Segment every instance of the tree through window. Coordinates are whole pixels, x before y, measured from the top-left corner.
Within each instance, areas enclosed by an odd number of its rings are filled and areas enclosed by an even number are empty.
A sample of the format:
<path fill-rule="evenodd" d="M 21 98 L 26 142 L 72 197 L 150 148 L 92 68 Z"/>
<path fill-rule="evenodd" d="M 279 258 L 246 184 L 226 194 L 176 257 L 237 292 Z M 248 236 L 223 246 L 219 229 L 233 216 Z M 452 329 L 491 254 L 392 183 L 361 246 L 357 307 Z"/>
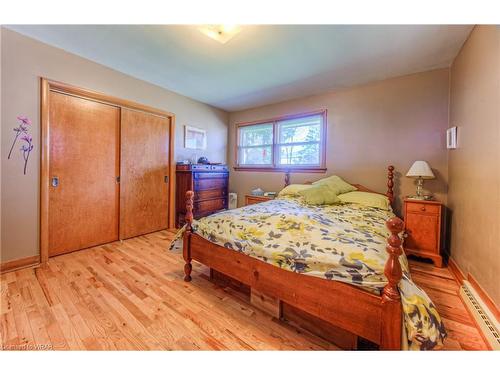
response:
<path fill-rule="evenodd" d="M 273 120 L 249 124 L 238 125 L 237 148 L 237 169 L 252 169 L 256 168 L 284 170 L 301 169 L 307 170 L 312 169 L 324 169 L 325 157 L 326 111 L 303 115 L 289 116 Z"/>

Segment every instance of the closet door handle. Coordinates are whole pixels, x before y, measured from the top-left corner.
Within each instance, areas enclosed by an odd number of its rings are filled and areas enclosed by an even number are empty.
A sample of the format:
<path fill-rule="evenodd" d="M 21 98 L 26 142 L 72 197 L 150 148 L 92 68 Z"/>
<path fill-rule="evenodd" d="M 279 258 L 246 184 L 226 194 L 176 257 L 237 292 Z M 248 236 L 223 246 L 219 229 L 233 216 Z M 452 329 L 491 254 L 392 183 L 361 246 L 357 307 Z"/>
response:
<path fill-rule="evenodd" d="M 164 178 L 164 182 L 168 184 L 169 180 L 169 176 L 167 175 L 165 175 Z"/>
<path fill-rule="evenodd" d="M 59 183 L 59 181 L 58 177 L 52 177 L 51 182 L 51 186 L 54 187 L 58 187 Z"/>

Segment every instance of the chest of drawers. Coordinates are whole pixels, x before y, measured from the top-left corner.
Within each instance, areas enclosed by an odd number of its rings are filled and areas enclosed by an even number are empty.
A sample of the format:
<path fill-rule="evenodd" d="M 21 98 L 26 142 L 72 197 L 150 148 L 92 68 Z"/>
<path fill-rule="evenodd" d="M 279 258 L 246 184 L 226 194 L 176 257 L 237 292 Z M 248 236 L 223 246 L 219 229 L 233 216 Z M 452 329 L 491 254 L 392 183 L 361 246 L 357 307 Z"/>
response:
<path fill-rule="evenodd" d="M 194 164 L 190 165 L 177 165 L 176 172 L 176 226 L 180 227 L 184 225 L 185 207 L 185 195 L 188 190 L 192 190 L 194 194 L 193 214 L 195 219 L 210 215 L 215 212 L 228 208 L 228 183 L 229 173 L 226 165 L 209 165 Z"/>

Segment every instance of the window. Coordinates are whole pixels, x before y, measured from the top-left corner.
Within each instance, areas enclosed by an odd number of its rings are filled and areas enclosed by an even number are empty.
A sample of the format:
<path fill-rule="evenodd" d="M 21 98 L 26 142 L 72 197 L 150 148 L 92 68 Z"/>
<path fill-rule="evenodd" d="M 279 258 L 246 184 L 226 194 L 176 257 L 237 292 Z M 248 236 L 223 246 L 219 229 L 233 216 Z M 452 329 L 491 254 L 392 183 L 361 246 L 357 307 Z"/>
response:
<path fill-rule="evenodd" d="M 235 170 L 286 170 L 325 171 L 326 111 L 290 116 L 248 124 L 242 124 L 238 126 L 237 137 L 237 163 Z"/>
<path fill-rule="evenodd" d="M 238 165 L 273 166 L 273 123 L 264 123 L 249 126 L 245 126 L 240 129 L 238 160 Z"/>

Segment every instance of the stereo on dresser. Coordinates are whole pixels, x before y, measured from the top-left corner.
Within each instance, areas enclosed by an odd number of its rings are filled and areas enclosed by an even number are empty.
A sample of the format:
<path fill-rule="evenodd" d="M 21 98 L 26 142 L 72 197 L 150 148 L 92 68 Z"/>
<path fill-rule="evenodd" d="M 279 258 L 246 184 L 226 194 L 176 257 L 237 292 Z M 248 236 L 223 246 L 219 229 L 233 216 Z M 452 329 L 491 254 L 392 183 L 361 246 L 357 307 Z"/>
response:
<path fill-rule="evenodd" d="M 186 204 L 185 194 L 189 190 L 194 191 L 193 214 L 195 219 L 197 219 L 228 208 L 228 182 L 229 176 L 228 167 L 224 165 L 196 164 L 178 164 L 176 167 L 176 225 L 178 228 L 183 226 L 185 222 Z"/>

